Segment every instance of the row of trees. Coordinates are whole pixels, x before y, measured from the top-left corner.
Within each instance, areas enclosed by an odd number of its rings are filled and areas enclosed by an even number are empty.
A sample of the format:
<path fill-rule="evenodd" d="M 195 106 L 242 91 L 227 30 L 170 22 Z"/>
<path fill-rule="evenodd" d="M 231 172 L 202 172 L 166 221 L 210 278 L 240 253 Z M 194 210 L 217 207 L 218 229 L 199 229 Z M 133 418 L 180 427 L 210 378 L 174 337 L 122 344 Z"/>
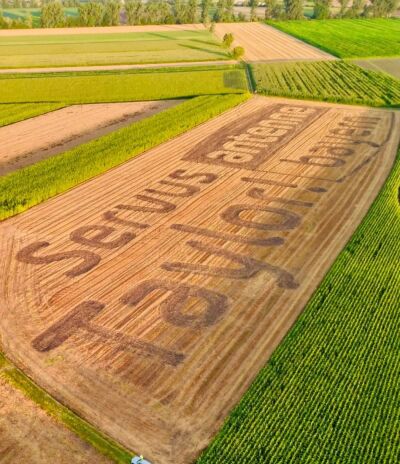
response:
<path fill-rule="evenodd" d="M 314 4 L 313 15 L 314 19 L 326 19 L 335 17 L 340 18 L 377 17 L 389 17 L 396 11 L 399 6 L 399 0 L 338 0 L 339 6 L 339 12 L 334 14 L 332 10 L 332 0 L 315 0 Z M 266 0 L 265 19 L 301 19 L 304 17 L 303 8 L 303 0 L 283 0 L 283 4 L 278 0 Z"/>
<path fill-rule="evenodd" d="M 96 26 L 110 26 L 117 25 L 122 22 L 130 25 L 149 24 L 178 24 L 202 22 L 225 22 L 242 21 L 246 19 L 242 12 L 235 16 L 234 7 L 235 0 L 123 0 L 90 0 L 84 4 L 78 0 L 0 0 L 2 8 L 15 7 L 37 6 L 41 5 L 41 27 Z M 334 15 L 332 11 L 332 0 L 315 0 L 314 7 L 314 19 L 324 19 L 334 17 L 388 17 L 397 9 L 400 0 L 338 0 L 340 7 L 339 11 Z M 266 19 L 302 19 L 304 15 L 304 0 L 263 0 Z M 0 11 L 0 28 L 15 27 L 32 27 L 32 18 L 29 14 L 25 20 L 11 20 L 3 17 Z M 260 4 L 260 0 L 248 0 L 251 21 L 257 21 L 257 10 Z M 66 16 L 64 7 L 77 7 L 79 16 Z"/>

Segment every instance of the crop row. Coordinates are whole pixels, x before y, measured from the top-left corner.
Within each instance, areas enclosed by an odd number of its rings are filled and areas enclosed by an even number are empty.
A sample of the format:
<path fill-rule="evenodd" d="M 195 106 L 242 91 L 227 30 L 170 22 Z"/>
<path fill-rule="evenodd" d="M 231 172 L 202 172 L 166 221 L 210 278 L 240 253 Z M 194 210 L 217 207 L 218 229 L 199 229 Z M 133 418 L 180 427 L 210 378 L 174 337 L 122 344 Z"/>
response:
<path fill-rule="evenodd" d="M 242 102 L 248 98 L 249 94 L 229 95 L 201 96 L 184 102 L 174 107 L 92 141 L 81 145 L 64 153 L 11 173 L 0 178 L 0 220 L 22 211 L 70 188 L 130 159 L 139 154 L 186 131 L 203 122 Z"/>
<path fill-rule="evenodd" d="M 252 65 L 251 68 L 258 93 L 266 95 L 306 99 L 310 99 L 353 104 L 363 104 L 373 106 L 400 106 L 400 81 L 382 73 L 366 70 L 347 62 L 341 61 L 321 61 L 319 62 L 308 62 L 265 64 Z"/>
<path fill-rule="evenodd" d="M 400 442 L 398 438 L 398 426 L 400 395 L 400 358 L 399 354 L 400 314 L 400 207 L 398 198 L 400 185 L 400 151 L 396 163 L 386 184 L 346 248 L 340 255 L 300 317 L 238 405 L 232 412 L 221 431 L 196 464 L 275 463 L 332 463 L 395 464 L 400 454 Z"/>

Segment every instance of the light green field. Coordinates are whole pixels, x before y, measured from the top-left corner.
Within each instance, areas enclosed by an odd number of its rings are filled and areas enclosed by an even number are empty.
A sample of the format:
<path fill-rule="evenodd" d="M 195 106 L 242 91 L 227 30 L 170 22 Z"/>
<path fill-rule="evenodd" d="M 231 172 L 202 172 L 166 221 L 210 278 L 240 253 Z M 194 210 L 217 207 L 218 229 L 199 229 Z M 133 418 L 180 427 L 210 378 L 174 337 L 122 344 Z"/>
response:
<path fill-rule="evenodd" d="M 319 62 L 279 63 L 269 64 L 255 64 L 251 66 L 254 81 L 258 93 L 265 95 L 304 99 L 309 99 L 352 104 L 360 104 L 372 106 L 400 106 L 400 82 L 390 76 L 385 74 L 367 70 L 345 61 L 321 61 Z"/>
<path fill-rule="evenodd" d="M 150 71 L 96 72 L 92 72 L 69 74 L 64 73 L 23 75 L 0 75 L 0 103 L 47 102 L 61 102 L 66 104 L 133 101 L 180 98 L 213 94 L 240 93 L 247 90 L 247 84 L 244 69 L 232 67 L 214 68 L 200 68 L 196 71 L 190 68 L 178 70 L 171 68 Z"/>
<path fill-rule="evenodd" d="M 359 60 L 352 61 L 356 64 L 366 69 L 374 71 L 378 71 L 387 73 L 399 79 L 400 79 L 400 58 L 381 58 L 377 59 L 373 59 Z"/>
<path fill-rule="evenodd" d="M 325 51 L 341 58 L 375 57 L 394 56 L 400 56 L 400 19 L 341 19 L 339 20 L 291 21 L 270 21 L 267 23 L 273 26 Z"/>
<path fill-rule="evenodd" d="M 225 60 L 230 58 L 228 53 L 208 31 L 176 31 L 172 32 L 151 32 L 129 33 L 64 35 L 54 36 L 28 36 L 6 37 L 0 38 L 0 68 L 60 67 L 67 66 L 134 64 L 179 62 Z"/>
<path fill-rule="evenodd" d="M 64 105 L 61 103 L 19 103 L 15 104 L 11 103 L 0 104 L 0 127 L 20 121 L 29 118 L 62 108 Z"/>

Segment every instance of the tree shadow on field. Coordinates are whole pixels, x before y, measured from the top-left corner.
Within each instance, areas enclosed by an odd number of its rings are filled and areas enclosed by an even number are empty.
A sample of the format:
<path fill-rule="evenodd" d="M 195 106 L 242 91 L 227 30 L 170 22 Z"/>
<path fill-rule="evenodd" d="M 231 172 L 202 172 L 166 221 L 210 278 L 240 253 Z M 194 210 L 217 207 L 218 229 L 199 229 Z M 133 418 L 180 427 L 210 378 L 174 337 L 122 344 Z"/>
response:
<path fill-rule="evenodd" d="M 198 47 L 193 45 L 187 44 L 180 44 L 180 46 L 186 48 L 190 49 L 204 52 L 210 54 L 216 55 L 221 57 L 228 58 L 228 54 L 225 52 L 223 52 L 215 50 L 211 50 L 206 48 Z"/>

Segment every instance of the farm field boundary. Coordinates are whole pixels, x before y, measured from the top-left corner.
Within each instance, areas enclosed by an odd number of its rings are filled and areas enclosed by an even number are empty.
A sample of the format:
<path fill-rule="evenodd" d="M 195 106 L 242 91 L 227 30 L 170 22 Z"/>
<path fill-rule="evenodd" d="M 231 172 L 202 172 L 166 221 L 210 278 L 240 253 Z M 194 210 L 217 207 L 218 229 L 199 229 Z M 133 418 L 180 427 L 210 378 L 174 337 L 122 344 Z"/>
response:
<path fill-rule="evenodd" d="M 268 24 L 299 39 L 331 54 L 340 58 L 382 57 L 387 56 L 400 56 L 400 50 L 399 38 L 400 34 L 400 21 L 397 19 L 342 19 L 338 20 L 328 20 L 308 21 L 304 20 L 280 21 L 267 21 Z"/>
<path fill-rule="evenodd" d="M 348 464 L 356 462 L 393 464 L 400 453 L 396 420 L 400 394 L 398 382 L 399 364 L 398 349 L 400 285 L 398 266 L 400 259 L 400 207 L 399 200 L 400 178 L 400 150 L 392 171 L 378 197 L 352 238 L 340 254 L 295 324 L 273 354 L 239 404 L 235 407 L 212 443 L 196 464 L 235 464 L 239 462 L 302 462 L 307 458 L 310 462 L 327 463 L 333 461 Z"/>
<path fill-rule="evenodd" d="M 55 68 L 50 67 L 42 68 L 22 68 L 0 69 L 0 74 L 7 74 L 46 73 L 72 72 L 89 71 L 105 71 L 128 70 L 153 69 L 166 68 L 180 68 L 197 66 L 195 67 L 207 67 L 233 65 L 237 64 L 237 61 L 233 60 L 227 60 L 223 61 L 213 61 L 193 62 L 183 63 L 185 62 L 164 63 L 137 65 L 112 65 L 90 66 L 59 67 Z"/>
<path fill-rule="evenodd" d="M 158 462 L 188 462 L 203 448 L 285 334 L 364 215 L 391 168 L 399 140 L 399 114 L 390 111 L 257 97 L 122 166 L 1 224 L 0 251 L 7 259 L 1 262 L 0 276 L 13 275 L 15 279 L 2 280 L 0 329 L 4 349 L 14 362 L 57 398 L 112 437 Z M 253 140 L 264 136 L 268 149 Z M 90 392 L 80 388 L 90 382 Z"/>
<path fill-rule="evenodd" d="M 317 62 L 278 63 L 268 64 L 249 64 L 256 86 L 257 92 L 264 95 L 317 100 L 382 107 L 400 107 L 400 81 L 385 74 L 367 70 L 345 61 L 321 61 Z"/>

